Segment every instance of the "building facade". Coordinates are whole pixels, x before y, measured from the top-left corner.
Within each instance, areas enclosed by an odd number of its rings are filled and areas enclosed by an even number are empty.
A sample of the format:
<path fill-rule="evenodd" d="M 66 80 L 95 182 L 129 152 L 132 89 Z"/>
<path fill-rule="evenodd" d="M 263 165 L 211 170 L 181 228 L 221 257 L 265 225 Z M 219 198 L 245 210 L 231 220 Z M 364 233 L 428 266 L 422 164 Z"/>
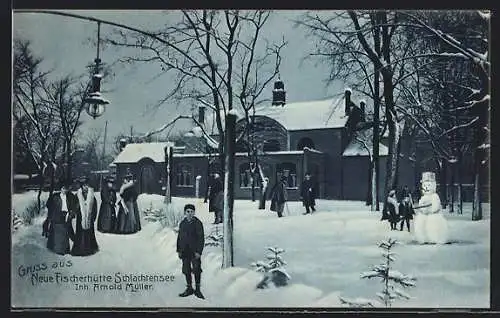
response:
<path fill-rule="evenodd" d="M 262 173 L 272 186 L 280 176 L 284 175 L 287 179 L 289 200 L 300 200 L 299 188 L 306 172 L 310 172 L 317 186 L 319 199 L 366 200 L 370 189 L 370 169 L 372 145 L 372 130 L 370 125 L 362 125 L 365 121 L 364 109 L 356 106 L 350 99 L 350 92 L 346 92 L 343 98 L 306 102 L 271 105 L 257 108 L 252 120 L 252 133 L 247 136 L 258 149 L 258 160 Z M 125 174 L 132 173 L 138 182 L 141 193 L 153 193 L 164 194 L 166 181 L 165 149 L 173 146 L 171 191 L 173 196 L 194 197 L 204 197 L 210 172 L 221 172 L 218 155 L 187 150 L 168 143 L 148 143 L 146 144 L 128 144 L 112 163 L 116 166 L 117 179 L 121 180 Z M 250 158 L 244 142 L 236 144 L 235 167 L 235 199 L 248 199 L 252 197 L 252 185 L 258 199 L 262 177 L 253 180 L 251 172 L 255 161 Z M 415 180 L 411 161 L 402 158 L 400 162 L 399 184 L 415 185 Z M 379 148 L 380 159 L 379 192 L 379 200 L 383 200 L 386 163 L 388 148 L 381 142 Z M 212 139 L 217 140 L 213 116 L 205 116 L 204 109 L 199 116 L 204 129 L 211 134 Z M 237 121 L 236 130 L 238 136 L 246 121 L 242 118 Z"/>

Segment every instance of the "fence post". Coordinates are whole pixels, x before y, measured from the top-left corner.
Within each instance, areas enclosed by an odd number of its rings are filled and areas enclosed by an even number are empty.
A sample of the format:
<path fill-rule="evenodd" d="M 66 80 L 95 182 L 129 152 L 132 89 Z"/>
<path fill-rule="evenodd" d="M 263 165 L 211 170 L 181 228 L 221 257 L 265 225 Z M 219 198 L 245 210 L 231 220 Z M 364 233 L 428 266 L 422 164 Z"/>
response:
<path fill-rule="evenodd" d="M 202 177 L 203 176 L 198 175 L 196 178 L 195 185 L 195 194 L 196 198 L 199 198 L 200 196 L 200 181 Z"/>

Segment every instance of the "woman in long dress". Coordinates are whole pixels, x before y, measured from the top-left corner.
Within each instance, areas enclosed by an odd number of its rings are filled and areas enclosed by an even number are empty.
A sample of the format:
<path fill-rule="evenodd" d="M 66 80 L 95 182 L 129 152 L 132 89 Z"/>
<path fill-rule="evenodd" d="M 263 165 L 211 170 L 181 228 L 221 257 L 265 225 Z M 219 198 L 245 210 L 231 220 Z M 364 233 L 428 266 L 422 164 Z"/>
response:
<path fill-rule="evenodd" d="M 77 204 L 77 200 L 73 194 L 69 190 L 69 184 L 65 182 L 61 182 L 60 187 L 61 190 L 52 194 L 47 201 L 46 205 L 48 210 L 47 217 L 43 224 L 43 235 L 47 237 L 47 248 L 53 252 L 62 255 L 70 253 L 70 239 L 72 239 L 74 234 L 71 225 L 71 220 L 75 214 L 75 204 Z"/>
<path fill-rule="evenodd" d="M 76 228 L 72 250 L 71 249 L 71 254 L 75 256 L 88 256 L 96 253 L 99 249 L 95 235 L 95 231 L 94 227 L 97 216 L 97 201 L 94 194 L 94 189 L 88 185 L 88 177 L 83 177 L 79 179 L 80 187 L 77 192 L 78 204 L 79 209 L 77 209 L 76 218 Z"/>
<path fill-rule="evenodd" d="M 421 184 L 422 190 L 422 197 L 420 198 L 418 207 L 414 208 L 416 212 L 414 223 L 415 235 L 418 242 L 422 244 L 426 243 L 445 244 L 448 239 L 448 227 L 447 222 L 441 211 L 441 202 L 439 196 L 436 192 L 435 174 L 431 172 L 424 172 L 422 178 Z"/>
<path fill-rule="evenodd" d="M 137 232 L 141 230 L 140 213 L 138 208 L 137 201 L 138 194 L 135 188 L 135 184 L 133 180 L 133 176 L 129 174 L 125 176 L 124 181 L 121 187 L 119 192 L 120 198 L 117 204 L 118 206 L 118 213 L 115 233 L 120 234 L 132 234 Z"/>
<path fill-rule="evenodd" d="M 115 206 L 117 197 L 115 189 L 113 187 L 113 183 L 114 181 L 112 177 L 109 176 L 105 179 L 106 185 L 102 187 L 101 192 L 101 203 L 99 211 L 99 215 L 97 221 L 97 228 L 99 232 L 106 233 L 111 233 L 115 231 L 116 225 L 116 215 Z"/>

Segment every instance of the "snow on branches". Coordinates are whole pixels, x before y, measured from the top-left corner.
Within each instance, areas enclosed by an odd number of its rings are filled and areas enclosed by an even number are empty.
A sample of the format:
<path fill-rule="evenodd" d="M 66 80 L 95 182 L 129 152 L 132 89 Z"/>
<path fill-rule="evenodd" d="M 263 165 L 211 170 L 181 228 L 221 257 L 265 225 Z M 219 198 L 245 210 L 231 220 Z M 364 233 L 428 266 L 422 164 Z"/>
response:
<path fill-rule="evenodd" d="M 283 266 L 287 264 L 283 259 L 281 255 L 284 251 L 284 249 L 276 247 L 270 247 L 266 248 L 273 254 L 266 254 L 267 262 L 260 260 L 251 264 L 252 268 L 253 266 L 257 272 L 265 273 L 263 279 L 258 283 L 257 288 L 262 289 L 269 288 L 271 283 L 276 287 L 280 287 L 288 285 L 288 282 L 291 278 Z"/>
<path fill-rule="evenodd" d="M 219 231 L 219 227 L 216 223 L 212 229 L 212 232 L 206 237 L 205 242 L 205 246 L 213 246 L 217 247 L 222 245 L 223 239 L 223 233 Z"/>
<path fill-rule="evenodd" d="M 400 287 L 404 288 L 415 287 L 416 278 L 402 273 L 396 270 L 392 269 L 392 264 L 395 260 L 395 254 L 391 249 L 398 243 L 390 237 L 389 239 L 380 243 L 378 247 L 382 249 L 383 263 L 373 266 L 371 270 L 366 272 L 361 273 L 361 278 L 364 279 L 380 278 L 383 284 L 383 289 L 376 294 L 385 307 L 390 307 L 393 302 L 398 299 L 403 299 L 407 300 L 412 297 L 402 289 Z M 340 297 L 341 303 L 351 307 L 373 307 L 379 302 L 374 300 L 358 298 L 354 299 L 351 299 Z"/>

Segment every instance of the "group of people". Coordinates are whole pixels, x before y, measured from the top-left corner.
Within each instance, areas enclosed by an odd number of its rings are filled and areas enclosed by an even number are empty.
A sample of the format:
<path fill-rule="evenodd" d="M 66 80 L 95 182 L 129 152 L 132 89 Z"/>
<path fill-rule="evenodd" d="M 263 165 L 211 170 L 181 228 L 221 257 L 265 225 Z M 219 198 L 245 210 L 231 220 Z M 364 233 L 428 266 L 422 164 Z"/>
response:
<path fill-rule="evenodd" d="M 276 212 L 277 212 L 278 217 L 283 217 L 283 213 L 288 199 L 287 186 L 288 188 L 288 181 L 286 176 L 282 175 L 270 190 L 269 195 L 271 202 L 270 210 Z M 317 193 L 316 188 L 311 178 L 311 174 L 308 172 L 305 174 L 305 178 L 301 185 L 300 190 L 300 197 L 303 204 L 306 210 L 303 214 L 309 214 L 315 212 L 315 201 Z"/>
<path fill-rule="evenodd" d="M 399 199 L 394 189 L 390 191 L 387 200 L 387 204 L 383 212 L 382 220 L 387 219 L 391 226 L 391 230 L 397 230 L 397 225 L 400 221 L 400 226 L 399 230 L 402 231 L 406 222 L 408 232 L 410 232 L 410 221 L 415 213 L 413 200 L 410 189 L 405 185 L 399 194 Z"/>
<path fill-rule="evenodd" d="M 79 187 L 74 195 L 70 190 L 70 182 L 62 181 L 59 186 L 60 191 L 53 192 L 47 201 L 47 217 L 43 223 L 43 230 L 42 235 L 47 238 L 47 248 L 55 253 L 60 255 L 69 254 L 76 256 L 86 256 L 95 254 L 99 249 L 95 234 L 95 224 L 97 220 L 97 230 L 103 233 L 128 234 L 136 233 L 141 230 L 140 215 L 137 203 L 137 194 L 132 174 L 127 174 L 119 191 L 119 197 L 114 187 L 114 180 L 111 176 L 105 179 L 106 185 L 101 188 L 101 203 L 99 209 L 93 188 L 89 186 L 89 178 L 85 176 L 77 180 Z M 73 228 L 73 220 L 77 221 Z M 73 244 L 70 249 L 70 240 Z"/>
<path fill-rule="evenodd" d="M 414 203 L 411 193 L 406 185 L 402 190 L 400 194 L 400 203 L 396 197 L 396 191 L 390 191 L 387 201 L 387 213 L 383 213 L 382 219 L 387 219 L 391 225 L 391 230 L 395 230 L 397 222 L 401 221 L 400 231 L 402 231 L 405 222 L 410 233 L 410 220 L 414 218 L 414 234 L 417 242 L 421 244 L 445 244 L 448 240 L 448 227 L 446 219 L 442 213 L 441 202 L 439 196 L 436 192 L 437 184 L 434 172 L 423 172 L 420 184 L 420 197 L 417 203 Z"/>

